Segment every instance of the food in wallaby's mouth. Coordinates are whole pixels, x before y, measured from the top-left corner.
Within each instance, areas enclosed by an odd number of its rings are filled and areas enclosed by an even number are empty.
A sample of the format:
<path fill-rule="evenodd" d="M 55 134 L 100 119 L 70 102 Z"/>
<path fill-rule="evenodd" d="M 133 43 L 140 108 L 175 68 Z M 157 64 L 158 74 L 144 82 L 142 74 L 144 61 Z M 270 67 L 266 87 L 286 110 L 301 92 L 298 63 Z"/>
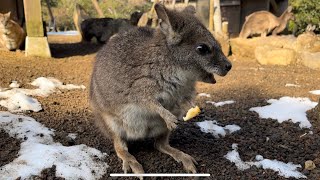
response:
<path fill-rule="evenodd" d="M 200 114 L 201 111 L 199 107 L 197 106 L 194 107 L 189 109 L 185 117 L 182 118 L 184 119 L 182 120 L 187 121 L 195 117 L 199 114 Z"/>

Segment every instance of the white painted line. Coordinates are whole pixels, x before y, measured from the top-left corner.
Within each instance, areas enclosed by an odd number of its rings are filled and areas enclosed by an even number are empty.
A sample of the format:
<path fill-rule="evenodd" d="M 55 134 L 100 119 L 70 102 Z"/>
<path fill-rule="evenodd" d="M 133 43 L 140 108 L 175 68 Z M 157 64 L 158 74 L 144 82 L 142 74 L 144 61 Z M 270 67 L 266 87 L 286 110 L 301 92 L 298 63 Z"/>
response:
<path fill-rule="evenodd" d="M 163 174 L 159 173 L 157 174 L 110 174 L 111 177 L 208 177 L 211 175 L 209 174 Z"/>

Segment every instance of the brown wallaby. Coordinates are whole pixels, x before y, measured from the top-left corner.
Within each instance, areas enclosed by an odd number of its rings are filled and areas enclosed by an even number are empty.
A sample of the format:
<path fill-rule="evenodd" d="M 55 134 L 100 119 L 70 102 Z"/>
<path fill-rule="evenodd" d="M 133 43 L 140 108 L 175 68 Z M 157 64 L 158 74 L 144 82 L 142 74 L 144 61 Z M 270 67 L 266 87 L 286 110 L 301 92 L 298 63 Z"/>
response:
<path fill-rule="evenodd" d="M 171 130 L 176 129 L 177 117 L 181 117 L 191 107 L 191 103 L 195 95 L 195 81 L 202 81 L 215 84 L 213 73 L 224 77 L 233 66 L 223 54 L 220 46 L 210 33 L 193 14 L 195 11 L 193 7 L 188 7 L 181 12 L 169 10 L 160 4 L 155 4 L 155 10 L 160 21 L 158 29 L 146 27 L 136 27 L 128 31 L 116 34 L 109 41 L 97 54 L 91 79 L 90 100 L 93 111 L 97 117 L 96 123 L 106 136 L 112 137 L 117 155 L 122 159 L 124 172 L 131 170 L 135 173 L 144 173 L 142 166 L 128 151 L 127 141 L 148 138 L 155 138 L 155 147 L 160 151 L 171 156 L 178 162 L 182 162 L 184 169 L 188 172 L 196 173 L 195 159 L 183 152 L 170 146 L 168 141 Z"/>
<path fill-rule="evenodd" d="M 3 47 L 9 50 L 14 50 L 18 49 L 24 40 L 26 35 L 23 29 L 23 28 L 20 27 L 19 24 L 14 21 L 10 19 L 10 16 L 11 12 L 9 12 L 5 14 L 1 14 L 0 12 L 0 47 Z"/>
<path fill-rule="evenodd" d="M 281 32 L 285 29 L 288 21 L 294 19 L 294 16 L 292 12 L 291 14 L 292 8 L 290 5 L 283 13 L 280 17 L 275 17 L 272 13 L 265 11 L 260 11 L 253 13 L 246 17 L 245 23 L 243 25 L 240 35 L 241 38 L 246 38 L 252 35 L 259 34 L 261 34 L 261 37 L 266 37 L 268 33 L 272 32 L 273 30 L 272 35 L 276 35 Z"/>

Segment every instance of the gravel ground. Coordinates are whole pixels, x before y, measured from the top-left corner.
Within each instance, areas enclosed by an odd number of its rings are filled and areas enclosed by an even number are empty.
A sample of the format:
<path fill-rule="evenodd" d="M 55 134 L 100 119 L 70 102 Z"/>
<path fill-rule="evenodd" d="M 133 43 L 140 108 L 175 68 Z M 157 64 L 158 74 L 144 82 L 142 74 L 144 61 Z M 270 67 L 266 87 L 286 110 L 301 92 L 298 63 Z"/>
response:
<path fill-rule="evenodd" d="M 288 122 L 280 124 L 275 120 L 259 118 L 258 114 L 248 110 L 252 107 L 267 105 L 267 99 L 277 99 L 284 96 L 301 97 L 307 97 L 314 101 L 318 101 L 319 96 L 310 94 L 309 90 L 319 90 L 320 72 L 298 65 L 284 66 L 262 66 L 254 62 L 231 57 L 233 68 L 226 77 L 216 77 L 217 83 L 213 85 L 201 83 L 197 84 L 197 91 L 211 94 L 211 97 L 198 97 L 195 102 L 203 110 L 199 117 L 187 122 L 179 122 L 178 128 L 172 133 L 170 140 L 171 145 L 193 156 L 199 164 L 197 168 L 199 173 L 210 173 L 211 177 L 205 179 L 285 179 L 272 170 L 266 170 L 253 167 L 244 171 L 238 170 L 236 166 L 223 157 L 230 151 L 233 143 L 237 143 L 242 160 L 247 161 L 253 160 L 257 154 L 263 155 L 265 158 L 300 164 L 304 167 L 304 161 L 313 160 L 317 167 L 311 171 L 300 169 L 309 179 L 320 179 L 320 122 L 312 110 L 308 112 L 308 117 L 312 125 L 313 134 L 307 134 L 311 129 L 300 129 L 298 125 Z M 69 37 L 52 36 L 49 38 L 51 48 L 54 58 L 45 58 L 25 57 L 22 52 L 10 52 L 0 51 L 0 87 L 8 87 L 11 81 L 15 80 L 21 83 L 22 87 L 28 88 L 31 81 L 40 76 L 49 77 L 54 77 L 65 83 L 82 84 L 88 87 L 95 53 L 100 47 L 99 45 L 78 42 L 78 39 Z M 60 142 L 64 145 L 86 144 L 108 154 L 107 162 L 110 166 L 108 173 L 101 179 L 112 179 L 107 175 L 111 173 L 122 173 L 122 164 L 116 155 L 111 142 L 96 129 L 93 123 L 94 118 L 88 106 L 88 88 L 84 90 L 63 91 L 59 94 L 54 94 L 45 98 L 36 97 L 42 105 L 43 111 L 35 113 L 31 112 L 24 113 L 34 118 L 48 127 L 56 130 L 55 140 Z M 143 166 L 146 173 L 184 173 L 182 165 L 177 163 L 170 157 L 159 152 L 153 148 L 153 139 L 129 143 L 129 150 Z M 201 132 L 195 123 L 204 120 L 216 120 L 222 125 L 235 124 L 240 126 L 242 130 L 218 139 L 209 134 Z M 16 157 L 20 147 L 20 141 L 10 137 L 4 131 L 0 131 L 0 167 L 10 162 Z M 215 101 L 235 100 L 234 104 L 217 107 L 204 103 L 208 100 Z M 43 171 L 39 179 L 59 179 L 54 174 L 55 167 Z M 77 138 L 73 141 L 67 138 L 68 133 L 78 133 Z M 286 83 L 298 84 L 302 87 L 285 87 Z M 150 178 L 154 179 L 169 179 L 167 178 Z M 0 107 L 1 112 L 6 108 Z M 70 44 L 61 44 L 66 42 Z"/>

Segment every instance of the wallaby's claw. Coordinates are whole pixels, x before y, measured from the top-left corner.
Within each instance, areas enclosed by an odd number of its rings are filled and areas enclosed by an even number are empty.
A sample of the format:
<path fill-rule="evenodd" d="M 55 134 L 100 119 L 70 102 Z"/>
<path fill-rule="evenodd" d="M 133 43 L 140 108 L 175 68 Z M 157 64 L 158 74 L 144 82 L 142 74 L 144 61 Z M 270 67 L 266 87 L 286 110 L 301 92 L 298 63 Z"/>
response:
<path fill-rule="evenodd" d="M 182 163 L 184 168 L 188 173 L 192 173 L 194 174 L 196 173 L 196 169 L 195 164 L 197 164 L 197 163 L 194 158 L 189 155 L 184 153 L 180 158 L 180 160 Z"/>
<path fill-rule="evenodd" d="M 177 126 L 176 122 L 167 122 L 167 128 L 171 131 L 177 127 Z"/>

